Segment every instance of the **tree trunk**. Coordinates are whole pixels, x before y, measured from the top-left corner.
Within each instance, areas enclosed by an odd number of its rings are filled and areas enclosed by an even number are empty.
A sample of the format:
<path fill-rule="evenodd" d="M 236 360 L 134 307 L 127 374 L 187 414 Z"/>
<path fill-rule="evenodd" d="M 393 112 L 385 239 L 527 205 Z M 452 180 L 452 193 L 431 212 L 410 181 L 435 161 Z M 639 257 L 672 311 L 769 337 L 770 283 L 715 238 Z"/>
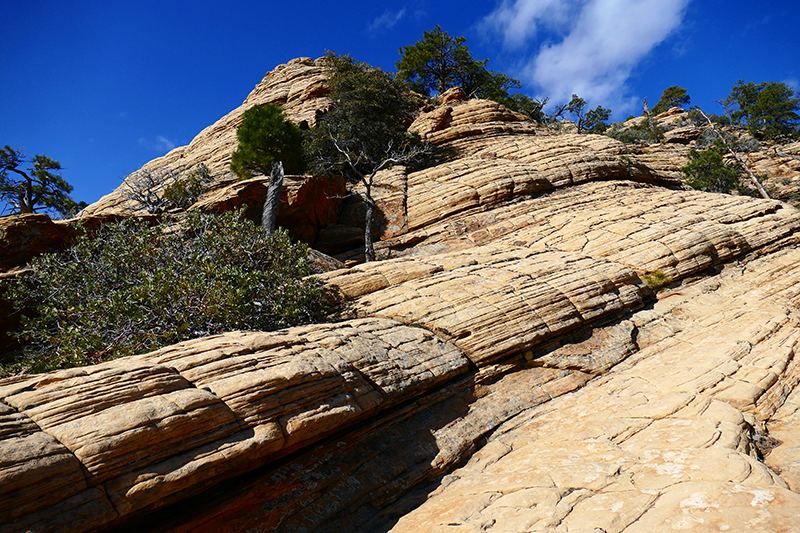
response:
<path fill-rule="evenodd" d="M 276 228 L 277 213 L 279 205 L 284 177 L 284 171 L 282 162 L 278 162 L 273 165 L 273 168 L 265 202 L 263 208 L 261 225 L 263 229 L 268 235 L 272 235 Z"/>
<path fill-rule="evenodd" d="M 703 111 L 698 108 L 699 111 L 706 120 L 712 130 L 717 136 L 737 163 L 747 174 L 751 181 L 764 199 L 771 199 L 771 197 L 763 187 L 757 178 L 742 159 L 741 159 L 736 151 L 728 144 L 723 135 L 711 120 Z"/>
<path fill-rule="evenodd" d="M 371 195 L 371 183 L 365 182 L 366 187 L 365 198 L 366 207 L 365 220 L 365 231 L 364 235 L 365 251 L 365 262 L 370 262 L 375 261 L 376 258 L 372 236 L 372 229 L 375 205 Z"/>

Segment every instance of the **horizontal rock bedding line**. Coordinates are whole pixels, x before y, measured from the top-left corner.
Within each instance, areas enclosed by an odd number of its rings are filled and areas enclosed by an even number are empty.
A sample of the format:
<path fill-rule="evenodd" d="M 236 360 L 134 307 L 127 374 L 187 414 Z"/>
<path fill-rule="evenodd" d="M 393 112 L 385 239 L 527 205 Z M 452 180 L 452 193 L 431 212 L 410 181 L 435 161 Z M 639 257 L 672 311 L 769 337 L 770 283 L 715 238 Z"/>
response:
<path fill-rule="evenodd" d="M 477 245 L 491 244 L 575 252 L 624 264 L 641 274 L 660 270 L 675 280 L 700 273 L 709 266 L 728 261 L 786 238 L 799 240 L 800 212 L 781 202 L 694 191 L 682 191 L 637 185 L 629 182 L 612 181 L 589 183 L 526 200 L 497 206 L 485 211 L 471 212 L 380 243 L 382 252 L 394 256 L 420 257 L 443 252 L 469 249 Z"/>
<path fill-rule="evenodd" d="M 142 509 L 156 507 L 285 454 L 323 436 L 414 397 L 468 372 L 470 362 L 457 348 L 425 330 L 378 318 L 292 329 L 273 333 L 232 333 L 187 342 L 147 354 L 120 359 L 95 366 L 0 380 L 0 531 L 86 531 Z"/>
<path fill-rule="evenodd" d="M 693 283 L 659 301 L 654 308 L 634 314 L 630 320 L 639 325 L 638 351 L 585 387 L 525 412 L 503 424 L 467 464 L 446 477 L 421 505 L 405 514 L 390 531 L 496 531 L 500 532 L 563 531 L 649 532 L 656 531 L 794 531 L 800 512 L 800 479 L 797 420 L 800 409 L 796 388 L 800 378 L 800 315 L 796 289 L 789 289 L 784 277 L 800 281 L 800 250 L 794 248 L 752 262 L 745 268 L 727 268 L 721 276 Z M 763 290 L 769 278 L 782 283 L 778 290 Z"/>
<path fill-rule="evenodd" d="M 592 259 L 579 254 L 486 246 L 467 251 L 421 258 L 402 259 L 364 265 L 319 275 L 323 281 L 340 289 L 351 301 L 353 308 L 363 315 L 388 317 L 407 323 L 420 325 L 452 341 L 479 367 L 510 355 L 522 353 L 556 335 L 563 334 L 582 325 L 626 313 L 641 306 L 651 292 L 631 269 L 617 263 Z"/>

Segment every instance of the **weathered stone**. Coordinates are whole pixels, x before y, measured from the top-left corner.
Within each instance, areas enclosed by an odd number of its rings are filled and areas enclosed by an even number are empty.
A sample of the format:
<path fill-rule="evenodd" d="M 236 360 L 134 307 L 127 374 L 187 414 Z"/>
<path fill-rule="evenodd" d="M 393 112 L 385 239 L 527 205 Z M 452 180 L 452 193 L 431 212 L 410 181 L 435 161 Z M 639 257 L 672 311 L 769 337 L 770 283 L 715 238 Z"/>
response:
<path fill-rule="evenodd" d="M 323 256 L 320 279 L 338 287 L 359 319 L 265 333 L 237 332 L 189 341 L 151 353 L 86 368 L 0 380 L 0 531 L 57 530 L 237 531 L 273 529 L 291 531 L 644 531 L 667 530 L 790 531 L 800 510 L 800 435 L 797 431 L 800 375 L 800 213 L 780 202 L 685 190 L 680 173 L 699 130 L 679 108 L 654 117 L 668 131 L 663 144 L 629 147 L 606 136 L 557 133 L 493 102 L 470 99 L 453 89 L 425 108 L 411 128 L 436 147 L 436 163 L 420 170 L 397 167 L 375 176 L 377 254 L 393 259 L 349 267 Z M 269 72 L 241 107 L 149 167 L 188 168 L 203 161 L 214 172 L 226 172 L 243 110 L 267 101 L 283 105 L 292 121 L 310 127 L 328 104 L 321 61 L 300 58 Z M 284 194 L 285 221 L 299 237 L 344 260 L 363 254 L 363 212 L 355 196 L 336 206 L 345 189 L 329 181 L 289 179 Z M 800 145 L 765 145 L 747 161 L 782 182 L 786 196 L 794 190 Z M 196 208 L 249 204 L 259 218 L 264 180 L 237 183 L 225 176 Z M 126 209 L 117 191 L 86 211 L 112 213 Z M 654 271 L 672 278 L 669 288 L 655 295 L 643 282 Z"/>
<path fill-rule="evenodd" d="M 459 350 L 422 329 L 406 327 L 385 319 L 363 319 L 345 323 L 291 329 L 281 333 L 234 333 L 188 342 L 147 354 L 95 366 L 0 381 L 0 448 L 7 449 L 0 466 L 4 490 L 13 495 L 8 504 L 19 524 L 27 523 L 28 516 L 53 513 L 62 503 L 92 487 L 100 487 L 103 503 L 117 513 L 99 513 L 101 523 L 146 507 L 156 507 L 273 459 L 335 431 L 465 373 L 469 362 Z"/>
<path fill-rule="evenodd" d="M 282 106 L 288 118 L 302 127 L 314 127 L 317 115 L 329 105 L 324 84 L 324 59 L 297 58 L 270 71 L 247 97 L 243 104 L 200 132 L 188 145 L 173 149 L 169 153 L 146 164 L 143 168 L 151 170 L 164 167 L 174 170 L 190 170 L 202 163 L 222 180 L 230 179 L 230 159 L 237 146 L 236 129 L 241 123 L 244 111 L 252 106 L 270 103 Z M 126 213 L 136 208 L 123 196 L 119 188 L 83 210 L 84 215 L 103 213 Z"/>
<path fill-rule="evenodd" d="M 777 531 L 791 527 L 800 508 L 800 498 L 780 475 L 759 461 L 749 416 L 771 417 L 771 413 L 760 410 L 758 401 L 779 385 L 779 378 L 769 378 L 769 369 L 780 369 L 792 361 L 792 354 L 800 345 L 797 307 L 786 307 L 794 296 L 781 290 L 766 295 L 762 289 L 764 277 L 785 274 L 787 266 L 798 259 L 798 250 L 761 259 L 748 272 L 727 271 L 712 284 L 700 282 L 670 293 L 655 306 L 654 312 L 680 324 L 673 334 L 651 344 L 587 387 L 512 419 L 499 432 L 418 509 L 400 519 L 392 531 L 485 530 L 510 531 L 591 530 L 598 527 L 606 531 L 642 531 L 690 529 L 694 531 Z M 780 455 L 780 445 L 773 450 L 777 464 L 792 466 L 796 452 Z M 635 321 L 644 329 L 654 322 L 651 310 Z M 755 386 L 758 392 L 731 395 L 739 384 Z M 792 268 L 791 276 L 797 280 L 800 269 Z"/>
<path fill-rule="evenodd" d="M 320 229 L 336 221 L 341 200 L 345 194 L 344 181 L 338 177 L 323 178 L 306 176 L 285 176 L 278 212 L 277 225 L 288 229 L 291 237 L 314 246 Z M 248 180 L 235 182 L 208 194 L 190 208 L 206 212 L 222 213 L 247 206 L 245 216 L 259 225 L 270 177 L 257 177 Z"/>
<path fill-rule="evenodd" d="M 0 217 L 0 272 L 23 266 L 33 257 L 42 253 L 61 250 L 66 247 L 74 235 L 67 226 L 54 223 L 47 214 L 28 214 L 15 216 Z"/>

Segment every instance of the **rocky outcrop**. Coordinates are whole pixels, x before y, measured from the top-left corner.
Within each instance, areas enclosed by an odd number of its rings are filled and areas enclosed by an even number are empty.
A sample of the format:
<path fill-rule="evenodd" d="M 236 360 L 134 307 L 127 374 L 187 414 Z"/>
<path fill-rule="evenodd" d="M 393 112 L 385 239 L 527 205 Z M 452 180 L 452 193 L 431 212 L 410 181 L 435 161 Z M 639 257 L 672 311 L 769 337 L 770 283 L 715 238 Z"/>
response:
<path fill-rule="evenodd" d="M 795 526 L 800 507 L 797 489 L 796 446 L 798 431 L 789 429 L 798 407 L 784 400 L 799 378 L 795 356 L 800 344 L 796 291 L 771 286 L 767 279 L 782 285 L 787 276 L 796 282 L 798 253 L 796 249 L 749 264 L 747 269 L 731 268 L 716 278 L 686 286 L 661 299 L 652 309 L 634 314 L 630 319 L 639 329 L 638 352 L 609 373 L 580 390 L 533 409 L 501 427 L 467 465 L 451 473 L 419 508 L 400 519 L 393 531 L 574 531 L 715 531 L 788 531 Z M 771 451 L 766 431 L 788 441 Z M 769 452 L 766 463 L 760 457 Z"/>
<path fill-rule="evenodd" d="M 344 181 L 339 177 L 330 177 L 324 178 L 297 176 L 285 176 L 277 216 L 277 225 L 288 229 L 293 238 L 310 245 L 315 245 L 320 230 L 335 222 L 338 218 L 341 200 L 346 194 Z M 189 209 L 220 213 L 246 207 L 245 216 L 257 224 L 261 224 L 261 216 L 270 178 L 262 177 L 236 182 L 216 190 L 211 191 Z"/>
<path fill-rule="evenodd" d="M 237 146 L 236 130 L 241 123 L 244 111 L 252 106 L 272 103 L 282 106 L 288 118 L 303 128 L 315 126 L 318 112 L 327 107 L 328 101 L 325 96 L 323 59 L 298 58 L 267 73 L 263 79 L 247 97 L 241 105 L 201 132 L 187 145 L 173 149 L 169 153 L 146 164 L 143 168 L 152 170 L 164 167 L 174 170 L 190 170 L 202 163 L 221 180 L 229 179 L 230 158 Z M 117 190 L 103 197 L 82 212 L 86 215 L 116 213 L 128 213 L 135 208 L 120 191 L 127 185 L 123 183 Z"/>
<path fill-rule="evenodd" d="M 186 343 L 149 354 L 95 366 L 0 382 L 0 448 L 0 490 L 4 531 L 42 530 L 83 531 L 108 524 L 146 507 L 150 509 L 286 454 L 339 428 L 399 402 L 411 400 L 425 391 L 464 373 L 469 363 L 460 350 L 419 328 L 406 327 L 390 320 L 368 319 L 332 325 L 290 329 L 280 334 L 234 333 Z"/>
<path fill-rule="evenodd" d="M 678 171 L 697 134 L 675 109 L 657 119 L 675 126 L 670 143 L 633 148 L 606 136 L 554 133 L 497 104 L 449 91 L 411 127 L 437 147 L 436 160 L 424 169 L 397 167 L 378 175 L 375 197 L 380 213 L 374 229 L 381 261 L 347 266 L 320 256 L 319 279 L 346 297 L 345 320 L 270 332 L 230 332 L 91 367 L 0 380 L 0 531 L 565 531 L 793 531 L 800 511 L 800 358 L 800 212 L 783 202 L 686 190 Z M 357 259 L 364 224 L 358 198 L 335 192 L 333 182 L 288 179 L 283 208 L 295 206 L 286 223 L 314 236 L 315 247 L 344 259 Z M 325 104 L 319 62 L 298 59 L 268 75 L 247 100 L 284 103 L 293 119 L 311 121 Z M 221 185 L 194 208 L 208 210 L 263 203 L 263 179 Z M 180 153 L 226 164 L 233 113 L 206 131 Z M 792 170 L 793 147 L 773 151 Z M 657 272 L 668 288 L 650 287 Z"/>

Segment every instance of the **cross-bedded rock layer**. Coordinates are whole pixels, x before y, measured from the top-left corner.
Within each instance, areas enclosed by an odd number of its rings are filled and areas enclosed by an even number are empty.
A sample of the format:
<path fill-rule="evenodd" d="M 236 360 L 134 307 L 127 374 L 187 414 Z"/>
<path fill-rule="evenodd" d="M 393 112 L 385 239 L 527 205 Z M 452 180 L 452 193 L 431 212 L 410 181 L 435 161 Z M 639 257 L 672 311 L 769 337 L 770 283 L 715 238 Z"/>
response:
<path fill-rule="evenodd" d="M 380 175 L 376 189 L 378 250 L 390 260 L 335 270 L 318 277 L 341 291 L 359 318 L 268 333 L 231 332 L 92 367 L 0 380 L 0 532 L 35 531 L 548 531 L 794 531 L 800 511 L 800 363 L 796 355 L 800 345 L 800 212 L 780 202 L 683 190 L 678 170 L 697 131 L 675 129 L 665 145 L 632 149 L 604 136 L 555 134 L 490 101 L 466 101 L 453 91 L 411 126 L 440 149 L 438 162 L 420 171 L 397 167 Z M 206 164 L 214 171 L 226 171 L 242 111 L 255 103 L 283 104 L 292 120 L 312 125 L 325 105 L 322 63 L 301 58 L 270 72 L 239 108 L 149 167 Z M 317 213 L 320 246 L 343 259 L 356 256 L 353 230 L 361 221 L 358 203 L 347 199 L 335 225 L 331 206 Z M 672 279 L 671 288 L 656 297 L 645 281 L 652 272 Z M 118 191 L 89 209 L 111 214 L 122 206 Z M 232 184 L 225 202 L 240 201 L 246 184 Z M 680 119 L 672 110 L 658 120 Z"/>

